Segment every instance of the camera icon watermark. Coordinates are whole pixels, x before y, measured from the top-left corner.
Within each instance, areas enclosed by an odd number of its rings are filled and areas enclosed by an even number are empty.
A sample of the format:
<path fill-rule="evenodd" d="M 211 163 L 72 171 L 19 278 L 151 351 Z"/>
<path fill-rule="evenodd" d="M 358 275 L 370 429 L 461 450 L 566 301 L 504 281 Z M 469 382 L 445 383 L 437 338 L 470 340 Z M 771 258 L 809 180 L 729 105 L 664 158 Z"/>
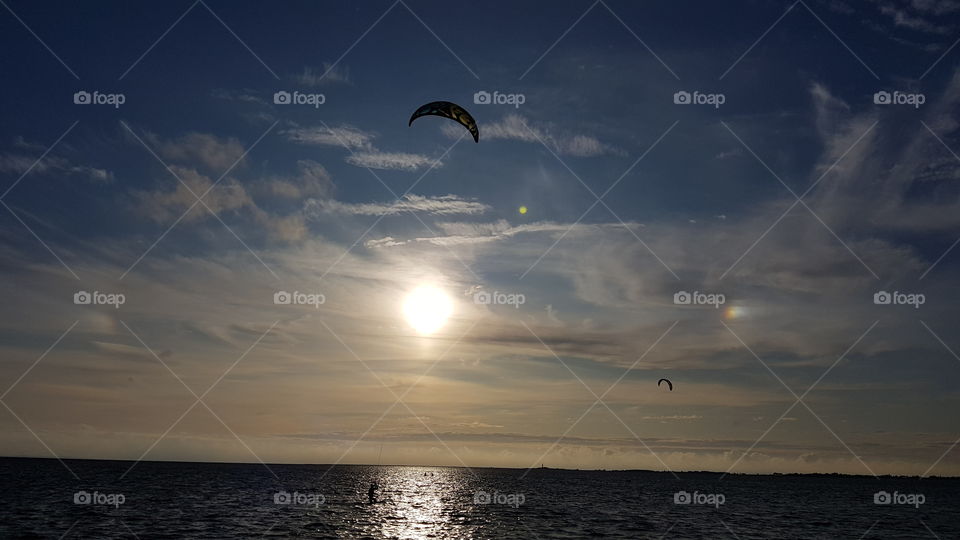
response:
<path fill-rule="evenodd" d="M 73 303 L 77 305 L 102 305 L 113 306 L 116 310 L 125 303 L 125 295 L 121 293 L 106 293 L 98 291 L 89 292 L 82 290 L 73 294 Z"/>
<path fill-rule="evenodd" d="M 727 301 L 724 294 L 720 293 L 708 293 L 697 291 L 690 292 L 682 290 L 673 294 L 673 301 L 675 305 L 709 305 L 718 308 Z"/>
<path fill-rule="evenodd" d="M 873 296 L 873 303 L 877 305 L 906 305 L 913 306 L 916 310 L 925 303 L 925 295 L 921 293 L 905 293 L 898 291 L 889 292 L 884 290 L 876 292 Z"/>
<path fill-rule="evenodd" d="M 302 93 L 298 91 L 289 92 L 281 89 L 273 94 L 273 103 L 279 105 L 308 105 L 317 108 L 325 103 L 326 99 L 324 94 L 320 93 Z"/>
<path fill-rule="evenodd" d="M 90 505 L 113 506 L 116 508 L 125 503 L 126 498 L 124 494 L 120 493 L 101 493 L 97 491 L 89 492 L 81 490 L 73 493 L 73 502 L 77 505 Z"/>
<path fill-rule="evenodd" d="M 883 490 L 876 492 L 873 496 L 874 505 L 897 505 L 912 506 L 917 509 L 926 502 L 926 498 L 924 494 L 912 494 L 900 493 L 896 491 L 892 493 Z"/>
<path fill-rule="evenodd" d="M 312 306 L 318 309 L 320 305 L 325 303 L 325 295 L 318 293 L 305 293 L 297 291 L 290 292 L 286 291 L 276 291 L 273 296 L 273 302 L 277 305 L 297 305 Z"/>
<path fill-rule="evenodd" d="M 525 94 L 519 93 L 502 93 L 498 91 L 489 92 L 481 90 L 474 93 L 473 99 L 474 104 L 481 105 L 493 104 L 498 105 L 512 105 L 517 109 L 526 102 Z"/>
<path fill-rule="evenodd" d="M 724 93 L 702 93 L 698 91 L 689 92 L 681 90 L 673 93 L 673 103 L 679 105 L 710 105 L 717 109 L 726 102 L 726 98 Z"/>
<path fill-rule="evenodd" d="M 925 103 L 926 99 L 924 94 L 920 93 L 906 93 L 898 91 L 891 92 L 883 90 L 873 93 L 873 102 L 877 105 L 909 105 L 918 108 Z"/>
<path fill-rule="evenodd" d="M 492 505 L 490 504 L 509 506 L 516 508 L 525 503 L 525 495 L 521 493 L 509 494 L 493 491 L 492 493 L 484 491 L 476 491 L 473 498 L 474 504 L 481 505 Z"/>
<path fill-rule="evenodd" d="M 318 506 L 325 503 L 325 496 L 318 493 L 301 493 L 296 491 L 292 492 L 283 491 L 279 491 L 273 494 L 274 505 L 301 506 Z"/>
<path fill-rule="evenodd" d="M 503 305 L 512 306 L 519 310 L 519 306 L 525 304 L 526 300 L 525 295 L 517 293 L 504 293 L 497 291 L 490 292 L 481 290 L 473 294 L 474 304 L 483 305 Z"/>
<path fill-rule="evenodd" d="M 79 105 L 110 105 L 118 108 L 126 102 L 125 94 L 119 93 L 102 93 L 98 91 L 89 92 L 81 89 L 73 94 L 73 103 Z"/>
<path fill-rule="evenodd" d="M 717 508 L 725 503 L 725 495 L 721 493 L 701 493 L 697 491 L 691 493 L 684 491 L 679 491 L 674 493 L 674 504 L 679 505 L 704 505 L 713 506 Z"/>

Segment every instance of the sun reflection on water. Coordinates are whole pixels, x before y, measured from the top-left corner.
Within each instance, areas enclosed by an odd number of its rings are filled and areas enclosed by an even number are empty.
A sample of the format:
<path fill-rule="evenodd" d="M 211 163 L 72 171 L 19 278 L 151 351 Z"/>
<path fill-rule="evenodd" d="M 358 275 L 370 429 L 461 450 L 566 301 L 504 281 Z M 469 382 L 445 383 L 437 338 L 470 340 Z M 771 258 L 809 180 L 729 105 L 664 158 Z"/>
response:
<path fill-rule="evenodd" d="M 373 505 L 376 516 L 380 523 L 380 530 L 384 538 L 422 539 L 435 538 L 467 538 L 472 536 L 468 520 L 469 516 L 464 501 L 468 499 L 468 471 L 425 467 L 388 467 L 376 472 L 375 479 L 380 487 L 380 504 Z"/>

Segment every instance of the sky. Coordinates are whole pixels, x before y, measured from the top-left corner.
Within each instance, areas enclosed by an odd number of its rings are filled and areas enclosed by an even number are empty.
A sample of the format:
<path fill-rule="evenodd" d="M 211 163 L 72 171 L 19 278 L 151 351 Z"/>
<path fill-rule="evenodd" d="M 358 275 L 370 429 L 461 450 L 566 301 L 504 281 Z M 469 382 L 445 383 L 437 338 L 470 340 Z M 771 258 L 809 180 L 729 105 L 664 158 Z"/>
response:
<path fill-rule="evenodd" d="M 421 1 L 88 3 L 5 0 L 0 11 L 0 117 L 0 348 L 0 455 L 70 458 L 529 467 L 930 475 L 960 475 L 960 346 L 955 329 L 960 261 L 960 46 L 960 2 L 953 0 L 822 1 L 721 3 L 589 1 L 538 3 Z M 403 302 L 420 286 L 447 296 L 453 313 L 427 336 L 412 327 Z M 478 144 L 460 124 L 436 116 L 407 121 L 418 105 L 450 100 L 470 110 L 480 129 Z"/>

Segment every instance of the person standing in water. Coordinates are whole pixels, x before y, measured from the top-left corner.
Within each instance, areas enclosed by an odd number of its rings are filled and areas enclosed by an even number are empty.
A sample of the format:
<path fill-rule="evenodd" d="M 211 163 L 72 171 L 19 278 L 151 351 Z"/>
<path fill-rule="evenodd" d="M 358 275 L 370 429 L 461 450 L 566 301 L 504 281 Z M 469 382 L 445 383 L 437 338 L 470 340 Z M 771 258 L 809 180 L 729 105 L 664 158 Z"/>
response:
<path fill-rule="evenodd" d="M 376 503 L 376 496 L 377 484 L 378 483 L 374 482 L 370 484 L 368 491 L 368 500 L 370 504 Z"/>

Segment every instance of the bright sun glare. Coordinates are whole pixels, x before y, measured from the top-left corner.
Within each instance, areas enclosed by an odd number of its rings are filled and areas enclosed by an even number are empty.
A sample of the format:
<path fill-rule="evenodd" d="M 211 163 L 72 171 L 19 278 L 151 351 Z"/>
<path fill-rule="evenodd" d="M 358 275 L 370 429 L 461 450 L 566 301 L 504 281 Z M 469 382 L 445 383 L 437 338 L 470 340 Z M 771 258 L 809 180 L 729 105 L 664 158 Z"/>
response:
<path fill-rule="evenodd" d="M 417 288 L 408 294 L 403 304 L 403 312 L 407 322 L 421 335 L 430 335 L 440 329 L 446 322 L 453 310 L 453 302 L 447 294 L 437 287 L 424 285 Z"/>

